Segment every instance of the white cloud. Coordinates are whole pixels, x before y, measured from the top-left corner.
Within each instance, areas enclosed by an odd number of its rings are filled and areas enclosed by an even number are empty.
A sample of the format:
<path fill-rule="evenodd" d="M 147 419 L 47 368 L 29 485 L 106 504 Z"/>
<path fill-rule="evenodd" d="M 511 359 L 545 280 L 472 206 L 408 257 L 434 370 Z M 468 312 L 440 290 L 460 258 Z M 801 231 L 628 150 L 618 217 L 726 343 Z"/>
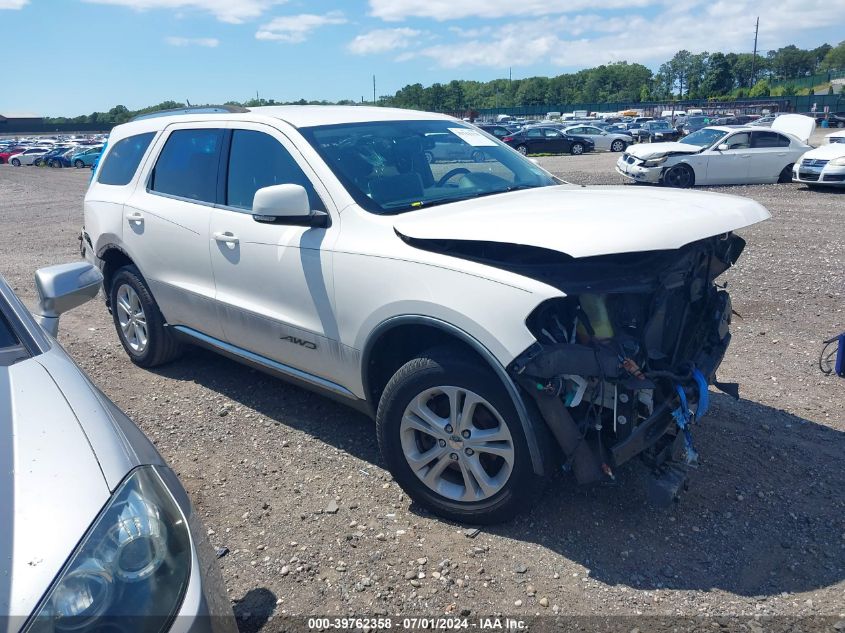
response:
<path fill-rule="evenodd" d="M 22 8 L 28 4 L 29 0 L 0 0 L 0 10 L 6 9 L 13 10 L 17 10 Z"/>
<path fill-rule="evenodd" d="M 409 18 L 428 18 L 441 21 L 469 18 L 489 18 L 542 16 L 590 10 L 628 9 L 653 5 L 655 0 L 581 0 L 391 0 L 369 0 L 370 12 L 372 16 L 387 21 L 399 21 Z"/>
<path fill-rule="evenodd" d="M 356 36 L 348 45 L 348 50 L 355 54 L 362 55 L 383 53 L 395 50 L 408 48 L 422 35 L 421 31 L 409 28 L 396 28 L 394 29 L 378 29 Z"/>
<path fill-rule="evenodd" d="M 292 43 L 300 43 L 306 40 L 313 30 L 326 25 L 343 24 L 347 22 L 341 11 L 333 11 L 323 15 L 307 14 L 278 17 L 260 27 L 255 36 L 258 40 L 274 40 Z"/>
<path fill-rule="evenodd" d="M 450 68 L 477 66 L 505 68 L 547 63 L 563 68 L 591 67 L 603 63 L 623 61 L 651 64 L 669 60 L 680 48 L 692 51 L 750 52 L 753 41 L 754 20 L 762 4 L 754 0 L 719 0 L 699 7 L 693 4 L 684 11 L 668 11 L 655 18 L 629 11 L 612 17 L 577 15 L 516 21 L 500 26 L 483 25 L 464 30 L 456 28 L 450 29 L 459 40 L 406 52 L 402 58 L 419 57 L 432 59 L 439 67 Z M 777 12 L 766 11 L 760 25 L 760 50 L 766 50 L 801 41 L 803 35 L 813 47 L 820 44 L 811 37 L 814 30 L 830 25 L 829 3 L 824 0 L 781 0 Z"/>
<path fill-rule="evenodd" d="M 194 46 L 210 48 L 216 48 L 219 44 L 219 40 L 216 38 L 191 38 L 172 36 L 170 36 L 165 38 L 166 43 L 172 46 L 179 47 L 185 47 Z"/>
<path fill-rule="evenodd" d="M 209 12 L 221 21 L 235 24 L 259 17 L 272 6 L 286 2 L 288 0 L 83 0 L 90 3 L 123 6 L 141 11 L 155 9 L 167 9 L 174 10 L 193 9 Z M 10 0 L 0 0 L 1 3 Z"/>

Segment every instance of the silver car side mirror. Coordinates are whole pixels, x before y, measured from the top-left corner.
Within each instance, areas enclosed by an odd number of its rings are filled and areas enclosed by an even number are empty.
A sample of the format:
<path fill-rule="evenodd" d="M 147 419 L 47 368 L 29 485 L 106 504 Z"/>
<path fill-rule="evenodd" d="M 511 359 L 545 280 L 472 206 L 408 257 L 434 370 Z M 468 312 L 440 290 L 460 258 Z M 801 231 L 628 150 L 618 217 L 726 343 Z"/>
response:
<path fill-rule="evenodd" d="M 717 150 L 721 152 L 729 150 L 729 145 L 724 143 L 723 143 L 719 145 L 718 144 Z"/>
<path fill-rule="evenodd" d="M 51 266 L 36 270 L 35 281 L 39 299 L 36 319 L 49 334 L 55 337 L 57 335 L 60 315 L 96 297 L 103 282 L 103 276 L 95 266 L 85 261 Z"/>

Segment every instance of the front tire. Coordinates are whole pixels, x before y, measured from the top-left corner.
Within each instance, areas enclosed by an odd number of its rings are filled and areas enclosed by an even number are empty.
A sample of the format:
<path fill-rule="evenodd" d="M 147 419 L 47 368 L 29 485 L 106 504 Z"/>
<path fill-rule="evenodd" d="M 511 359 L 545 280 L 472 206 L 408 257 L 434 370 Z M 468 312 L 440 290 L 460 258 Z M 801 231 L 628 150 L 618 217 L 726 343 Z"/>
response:
<path fill-rule="evenodd" d="M 524 433 L 514 406 L 498 378 L 474 359 L 442 348 L 427 352 L 403 365 L 388 383 L 379 402 L 376 423 L 379 446 L 382 458 L 400 486 L 414 501 L 447 519 L 474 524 L 491 524 L 508 520 L 520 511 L 538 487 Z"/>
<path fill-rule="evenodd" d="M 584 148 L 583 144 L 579 143 L 575 143 L 571 146 L 571 150 L 570 150 L 572 155 L 579 155 L 583 154 L 584 150 Z"/>
<path fill-rule="evenodd" d="M 472 157 L 473 162 L 478 163 L 484 162 L 486 159 L 485 153 L 479 150 L 477 150 L 472 152 L 471 159 Z"/>
<path fill-rule="evenodd" d="M 19 167 L 21 166 L 21 162 L 16 158 L 11 160 L 11 164 L 15 167 Z"/>
<path fill-rule="evenodd" d="M 169 329 L 165 327 L 165 321 L 143 277 L 135 266 L 125 266 L 117 271 L 112 279 L 110 291 L 110 302 L 114 324 L 120 341 L 133 363 L 142 367 L 148 368 L 164 364 L 178 357 L 181 352 L 181 346 Z"/>
<path fill-rule="evenodd" d="M 75 162 L 74 160 L 74 166 L 77 168 L 81 168 L 85 166 L 83 161 L 79 159 L 78 158 Z"/>
<path fill-rule="evenodd" d="M 689 166 L 682 164 L 671 167 L 663 174 L 663 182 L 665 186 L 676 188 L 691 188 L 695 183 L 695 174 Z"/>
<path fill-rule="evenodd" d="M 425 160 L 426 158 L 427 163 L 432 164 L 435 160 L 432 152 L 429 151 L 425 151 L 424 154 Z"/>

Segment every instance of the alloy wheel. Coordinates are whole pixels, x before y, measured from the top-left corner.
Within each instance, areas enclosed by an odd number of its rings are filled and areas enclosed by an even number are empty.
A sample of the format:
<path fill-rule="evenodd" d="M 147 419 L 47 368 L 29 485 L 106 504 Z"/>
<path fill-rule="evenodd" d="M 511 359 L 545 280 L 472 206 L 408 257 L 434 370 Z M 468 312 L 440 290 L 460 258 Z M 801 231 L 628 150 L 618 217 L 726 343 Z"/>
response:
<path fill-rule="evenodd" d="M 115 307 L 122 334 L 126 342 L 135 353 L 142 354 L 146 350 L 148 343 L 148 336 L 147 321 L 140 298 L 134 288 L 127 284 L 123 284 L 118 288 L 116 305 Z"/>
<path fill-rule="evenodd" d="M 420 393 L 406 407 L 400 425 L 400 442 L 406 462 L 417 477 L 430 489 L 442 496 L 455 501 L 478 502 L 494 496 L 506 485 L 513 469 L 515 458 L 514 442 L 507 424 L 493 406 L 479 395 L 467 389 L 454 386 L 437 386 Z"/>

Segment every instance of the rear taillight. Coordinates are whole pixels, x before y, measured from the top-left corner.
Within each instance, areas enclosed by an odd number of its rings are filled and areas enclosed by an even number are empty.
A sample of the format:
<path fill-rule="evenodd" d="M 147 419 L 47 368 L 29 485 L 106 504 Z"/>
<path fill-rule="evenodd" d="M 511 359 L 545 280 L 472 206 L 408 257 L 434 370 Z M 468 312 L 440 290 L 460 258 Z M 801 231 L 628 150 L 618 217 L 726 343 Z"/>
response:
<path fill-rule="evenodd" d="M 513 141 L 513 137 L 511 136 L 506 136 L 501 138 L 502 141 L 505 142 Z"/>

